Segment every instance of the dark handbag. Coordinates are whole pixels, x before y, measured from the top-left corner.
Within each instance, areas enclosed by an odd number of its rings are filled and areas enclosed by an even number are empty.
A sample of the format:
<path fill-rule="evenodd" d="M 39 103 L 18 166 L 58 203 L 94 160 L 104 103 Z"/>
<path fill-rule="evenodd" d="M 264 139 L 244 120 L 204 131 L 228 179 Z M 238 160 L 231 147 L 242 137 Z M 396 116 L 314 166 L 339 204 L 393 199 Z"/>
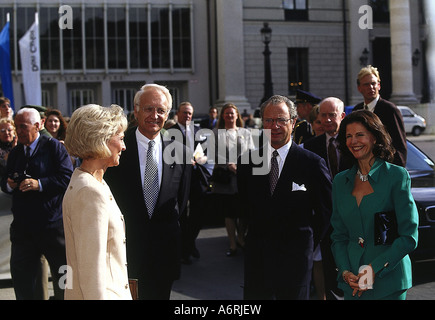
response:
<path fill-rule="evenodd" d="M 231 176 L 232 174 L 229 169 L 221 167 L 215 167 L 213 171 L 213 173 L 211 177 L 211 181 L 224 184 L 229 184 L 231 181 Z"/>
<path fill-rule="evenodd" d="M 375 214 L 374 219 L 374 233 L 375 237 L 374 241 L 375 245 L 391 245 L 394 241 L 399 236 L 398 231 L 397 220 L 396 216 L 395 211 L 389 211 L 387 212 L 379 212 Z"/>

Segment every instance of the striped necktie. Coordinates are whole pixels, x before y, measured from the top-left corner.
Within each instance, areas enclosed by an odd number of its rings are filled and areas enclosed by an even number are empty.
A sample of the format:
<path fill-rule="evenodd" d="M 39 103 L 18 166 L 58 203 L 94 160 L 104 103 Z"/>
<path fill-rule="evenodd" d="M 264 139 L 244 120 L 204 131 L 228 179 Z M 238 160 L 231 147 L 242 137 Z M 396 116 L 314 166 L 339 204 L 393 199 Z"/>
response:
<path fill-rule="evenodd" d="M 273 195 L 276 185 L 278 181 L 279 175 L 279 170 L 278 166 L 277 157 L 279 155 L 277 151 L 275 150 L 272 155 L 271 162 L 271 167 L 269 175 L 270 191 L 272 196 Z"/>
<path fill-rule="evenodd" d="M 152 214 L 153 214 L 158 197 L 159 193 L 158 165 L 156 160 L 154 157 L 154 149 L 155 141 L 151 140 L 148 145 L 146 164 L 145 172 L 144 177 L 144 184 L 143 188 L 144 198 L 146 205 L 149 217 L 151 218 Z"/>

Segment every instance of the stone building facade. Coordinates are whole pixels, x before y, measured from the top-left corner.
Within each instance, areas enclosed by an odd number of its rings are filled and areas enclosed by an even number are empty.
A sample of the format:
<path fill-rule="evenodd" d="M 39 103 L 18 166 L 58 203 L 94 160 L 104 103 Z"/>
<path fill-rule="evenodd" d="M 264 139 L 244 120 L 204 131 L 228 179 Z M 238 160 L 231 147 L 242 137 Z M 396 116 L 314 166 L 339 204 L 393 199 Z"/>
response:
<path fill-rule="evenodd" d="M 269 45 L 273 92 L 293 97 L 297 88 L 310 91 L 321 97 L 337 96 L 351 106 L 361 99 L 356 87 L 356 75 L 364 64 L 372 64 L 379 68 L 382 78 L 382 95 L 400 104 L 415 105 L 433 99 L 433 90 L 430 84 L 433 76 L 434 55 L 428 54 L 434 45 L 430 43 L 434 14 L 431 0 L 188 0 L 74 0 L 55 2 L 47 0 L 3 0 L 0 4 L 0 28 L 5 24 L 6 12 L 11 15 L 11 44 L 12 68 L 15 102 L 18 107 L 25 104 L 17 42 L 33 22 L 34 12 L 39 13 L 41 42 L 41 72 L 43 104 L 57 108 L 69 116 L 76 108 L 85 103 L 120 104 L 129 113 L 132 109 L 132 98 L 137 89 L 145 83 L 159 83 L 168 86 L 174 97 L 174 108 L 182 101 L 191 101 L 198 115 L 207 113 L 209 106 L 232 102 L 242 110 L 252 111 L 257 108 L 263 96 L 264 78 L 264 47 L 260 31 L 266 21 L 272 30 L 272 39 Z M 57 24 L 63 13 L 58 13 L 60 5 L 70 5 L 73 13 L 73 29 L 61 29 Z"/>

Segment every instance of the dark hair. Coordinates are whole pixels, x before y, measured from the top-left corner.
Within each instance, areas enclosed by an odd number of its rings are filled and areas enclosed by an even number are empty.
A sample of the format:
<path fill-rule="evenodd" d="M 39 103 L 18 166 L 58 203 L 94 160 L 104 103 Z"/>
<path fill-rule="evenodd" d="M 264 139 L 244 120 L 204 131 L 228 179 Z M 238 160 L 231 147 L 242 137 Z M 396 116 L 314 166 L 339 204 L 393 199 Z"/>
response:
<path fill-rule="evenodd" d="M 373 153 L 375 157 L 382 159 L 391 163 L 394 157 L 395 150 L 392 144 L 392 140 L 390 135 L 385 128 L 378 116 L 373 112 L 366 110 L 359 110 L 351 113 L 344 118 L 340 125 L 339 133 L 338 135 L 339 149 L 343 156 L 348 157 L 356 162 L 357 162 L 346 145 L 346 135 L 347 125 L 354 123 L 360 123 L 373 135 L 376 141 L 373 148 Z"/>
<path fill-rule="evenodd" d="M 61 112 L 57 109 L 52 109 L 50 108 L 45 111 L 45 116 L 48 122 L 48 117 L 52 115 L 56 116 L 59 119 L 60 123 L 60 124 L 57 137 L 58 140 L 65 140 L 66 131 L 67 127 L 67 123 Z"/>

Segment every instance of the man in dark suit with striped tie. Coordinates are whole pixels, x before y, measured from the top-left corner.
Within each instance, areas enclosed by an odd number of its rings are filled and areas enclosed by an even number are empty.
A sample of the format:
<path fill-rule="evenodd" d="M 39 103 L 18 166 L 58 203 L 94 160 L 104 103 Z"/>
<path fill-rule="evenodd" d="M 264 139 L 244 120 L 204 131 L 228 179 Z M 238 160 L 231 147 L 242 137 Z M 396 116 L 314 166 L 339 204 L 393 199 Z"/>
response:
<path fill-rule="evenodd" d="M 281 96 L 273 96 L 262 105 L 261 112 L 265 134 L 269 141 L 263 147 L 239 158 L 237 168 L 238 188 L 249 225 L 245 248 L 244 298 L 256 300 L 275 299 L 308 300 L 310 295 L 310 285 L 313 262 L 313 250 L 323 238 L 328 228 L 332 208 L 331 189 L 331 180 L 324 159 L 298 146 L 291 137 L 293 129 L 296 123 L 297 113 L 293 103 L 288 98 Z M 268 163 L 271 158 L 270 172 L 264 172 L 264 163 L 259 163 L 259 159 Z"/>
<path fill-rule="evenodd" d="M 161 131 L 172 107 L 172 98 L 167 88 L 156 84 L 146 84 L 136 94 L 134 100 L 134 114 L 139 125 L 126 131 L 125 138 L 126 151 L 122 154 L 119 166 L 108 169 L 105 175 L 105 179 L 111 189 L 120 209 L 125 217 L 128 270 L 130 278 L 138 279 L 138 291 L 139 299 L 164 300 L 169 300 L 173 282 L 180 277 L 181 237 L 179 222 L 180 215 L 186 206 L 190 190 L 191 166 L 190 160 L 186 163 L 186 150 L 182 142 L 182 134 L 174 141 L 165 138 Z M 148 173 L 150 164 L 149 159 L 158 167 L 152 176 Z M 156 192 L 156 197 L 149 195 Z"/>

